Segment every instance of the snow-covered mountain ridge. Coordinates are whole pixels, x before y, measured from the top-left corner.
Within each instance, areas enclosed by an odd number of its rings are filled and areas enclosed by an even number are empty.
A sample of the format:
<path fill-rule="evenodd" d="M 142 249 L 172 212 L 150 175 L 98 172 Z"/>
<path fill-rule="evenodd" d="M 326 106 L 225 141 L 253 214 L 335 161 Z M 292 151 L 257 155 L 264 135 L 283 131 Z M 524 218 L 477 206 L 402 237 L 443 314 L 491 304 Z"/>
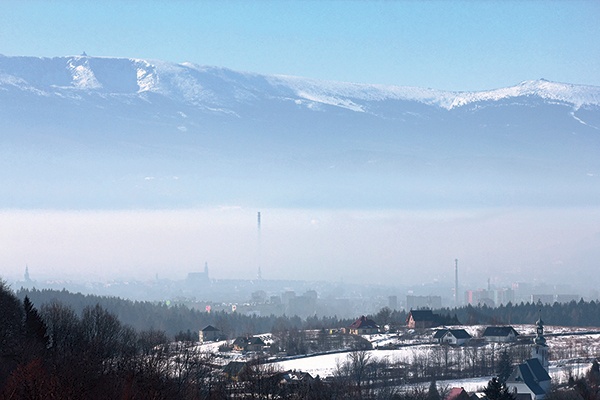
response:
<path fill-rule="evenodd" d="M 556 83 L 543 80 L 524 82 L 513 87 L 479 92 L 453 92 L 421 88 L 336 82 L 286 76 L 236 72 L 231 69 L 137 59 L 78 56 L 49 58 L 0 56 L 0 171 L 10 172 L 0 176 L 0 207 L 87 207 L 194 206 L 198 204 L 254 203 L 288 207 L 381 207 L 527 205 L 596 205 L 600 194 L 600 87 Z"/>
<path fill-rule="evenodd" d="M 233 71 L 225 68 L 209 67 L 186 63 L 179 64 L 153 60 L 78 56 L 48 58 L 28 57 L 9 57 L 0 55 L 0 90 L 16 89 L 48 97 L 53 96 L 72 98 L 85 94 L 96 94 L 101 96 L 142 97 L 152 93 L 193 106 L 216 107 L 230 106 L 232 102 L 251 103 L 258 98 L 291 101 L 310 108 L 320 104 L 339 107 L 359 112 L 370 112 L 369 103 L 391 100 L 416 102 L 449 110 L 482 102 L 493 102 L 531 96 L 547 102 L 557 102 L 570 105 L 575 109 L 585 106 L 600 106 L 600 87 L 559 83 L 544 80 L 526 81 L 512 87 L 476 92 L 455 92 L 413 87 L 376 85 L 326 81 L 297 77 L 278 75 L 271 76 Z"/>

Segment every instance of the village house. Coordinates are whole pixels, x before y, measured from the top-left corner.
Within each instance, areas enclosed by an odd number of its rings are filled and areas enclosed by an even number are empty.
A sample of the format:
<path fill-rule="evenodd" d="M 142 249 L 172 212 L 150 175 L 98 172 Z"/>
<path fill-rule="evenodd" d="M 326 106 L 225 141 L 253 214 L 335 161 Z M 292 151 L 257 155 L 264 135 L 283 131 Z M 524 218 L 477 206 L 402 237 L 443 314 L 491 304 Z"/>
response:
<path fill-rule="evenodd" d="M 453 387 L 449 392 L 445 399 L 446 400 L 470 400 L 471 398 L 469 394 L 465 391 L 463 387 Z"/>
<path fill-rule="evenodd" d="M 208 325 L 203 329 L 199 331 L 199 339 L 200 343 L 202 343 L 210 341 L 215 341 L 219 340 L 222 336 L 220 330 L 216 328 L 211 325 Z"/>
<path fill-rule="evenodd" d="M 433 337 L 434 341 L 438 342 L 440 344 L 447 344 L 456 346 L 460 346 L 465 344 L 469 342 L 472 337 L 466 330 L 462 329 L 439 329 L 435 331 Z"/>
<path fill-rule="evenodd" d="M 258 337 L 239 337 L 234 340 L 232 345 L 234 351 L 255 352 L 262 351 L 266 345 L 262 339 Z"/>
<path fill-rule="evenodd" d="M 246 367 L 248 362 L 242 361 L 231 361 L 223 367 L 222 372 L 226 375 L 227 379 L 235 381 L 239 380 L 240 376 Z"/>
<path fill-rule="evenodd" d="M 428 309 L 424 309 L 422 310 L 410 310 L 406 322 L 408 328 L 417 329 L 422 329 L 429 328 L 433 327 L 437 325 L 437 315 L 433 314 L 432 310 Z"/>
<path fill-rule="evenodd" d="M 358 335 L 375 334 L 379 332 L 379 326 L 372 320 L 368 318 L 363 315 L 352 324 L 348 328 L 349 333 L 354 335 Z"/>
<path fill-rule="evenodd" d="M 485 330 L 482 337 L 486 342 L 505 343 L 510 342 L 514 342 L 519 334 L 512 326 L 488 326 Z"/>

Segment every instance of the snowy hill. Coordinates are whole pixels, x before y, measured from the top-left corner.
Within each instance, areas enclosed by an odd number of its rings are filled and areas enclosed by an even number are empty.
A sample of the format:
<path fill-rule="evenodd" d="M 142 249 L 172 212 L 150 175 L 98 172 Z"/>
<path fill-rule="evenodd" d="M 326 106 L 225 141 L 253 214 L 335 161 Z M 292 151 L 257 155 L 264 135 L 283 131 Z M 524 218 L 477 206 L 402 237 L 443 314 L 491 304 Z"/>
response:
<path fill-rule="evenodd" d="M 451 92 L 419 88 L 318 81 L 304 78 L 243 73 L 223 68 L 145 60 L 80 56 L 48 58 L 0 56 L 0 133 L 2 137 L 0 169 L 11 172 L 2 176 L 1 207 L 120 207 L 175 206 L 240 202 L 278 206 L 315 206 L 389 207 L 478 205 L 587 204 L 599 193 L 600 162 L 597 156 L 600 145 L 600 88 L 539 80 L 483 92 Z"/>

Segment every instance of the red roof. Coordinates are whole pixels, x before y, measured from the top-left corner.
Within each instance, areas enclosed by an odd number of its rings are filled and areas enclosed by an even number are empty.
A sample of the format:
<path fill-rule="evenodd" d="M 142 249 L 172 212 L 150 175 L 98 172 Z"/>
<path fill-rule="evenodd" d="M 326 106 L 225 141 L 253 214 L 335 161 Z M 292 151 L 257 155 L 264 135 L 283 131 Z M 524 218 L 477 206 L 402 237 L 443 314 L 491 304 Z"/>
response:
<path fill-rule="evenodd" d="M 455 387 L 450 390 L 445 400 L 457 400 L 468 399 L 469 397 L 467 392 L 461 387 Z"/>
<path fill-rule="evenodd" d="M 348 327 L 351 329 L 378 329 L 378 325 L 372 320 L 367 318 L 363 315 L 352 324 Z"/>

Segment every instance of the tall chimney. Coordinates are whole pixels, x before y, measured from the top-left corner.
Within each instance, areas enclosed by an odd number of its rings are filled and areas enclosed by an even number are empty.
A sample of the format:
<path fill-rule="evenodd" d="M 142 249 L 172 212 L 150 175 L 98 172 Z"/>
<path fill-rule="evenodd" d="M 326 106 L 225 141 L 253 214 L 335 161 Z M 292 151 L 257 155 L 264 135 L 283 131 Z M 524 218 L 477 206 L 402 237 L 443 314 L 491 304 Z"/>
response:
<path fill-rule="evenodd" d="M 258 212 L 257 217 L 257 232 L 258 260 L 258 269 L 257 276 L 258 280 L 262 280 L 261 261 L 261 214 L 262 213 Z"/>
<path fill-rule="evenodd" d="M 459 291 L 458 284 L 458 259 L 455 259 L 455 284 L 454 293 L 455 307 L 458 307 L 459 303 L 459 298 L 458 289 Z"/>

